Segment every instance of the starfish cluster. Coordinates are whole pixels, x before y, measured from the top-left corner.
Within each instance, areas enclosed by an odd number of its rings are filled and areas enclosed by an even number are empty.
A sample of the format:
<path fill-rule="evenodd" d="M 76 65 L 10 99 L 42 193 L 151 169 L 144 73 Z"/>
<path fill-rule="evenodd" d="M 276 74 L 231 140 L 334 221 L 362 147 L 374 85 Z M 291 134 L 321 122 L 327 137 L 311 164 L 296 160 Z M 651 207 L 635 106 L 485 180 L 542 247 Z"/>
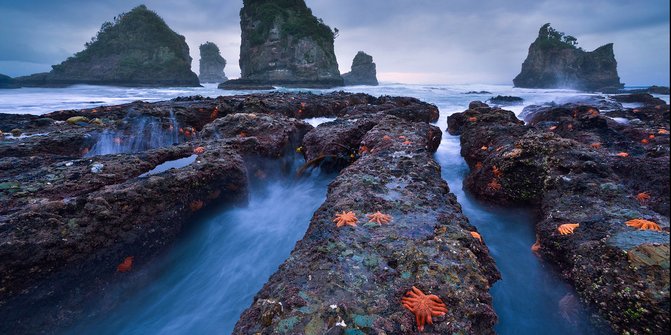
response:
<path fill-rule="evenodd" d="M 347 225 L 355 227 L 357 226 L 356 224 L 358 221 L 354 212 L 350 211 L 346 212 L 346 211 L 341 212 L 343 213 L 337 213 L 334 219 L 333 220 L 338 228 Z"/>
<path fill-rule="evenodd" d="M 642 230 L 647 230 L 660 231 L 662 230 L 660 226 L 656 223 L 648 220 L 640 219 L 634 219 L 626 222 L 627 226 L 636 228 Z"/>
<path fill-rule="evenodd" d="M 424 324 L 433 324 L 432 317 L 445 315 L 447 312 L 446 306 L 438 296 L 434 295 L 426 295 L 420 290 L 414 286 L 401 300 L 404 307 L 409 310 L 415 315 L 417 326 L 419 331 L 424 331 Z"/>
<path fill-rule="evenodd" d="M 558 227 L 557 230 L 561 235 L 566 235 L 571 234 L 573 233 L 575 229 L 579 227 L 579 224 L 575 223 L 566 223 L 568 224 L 563 224 Z"/>

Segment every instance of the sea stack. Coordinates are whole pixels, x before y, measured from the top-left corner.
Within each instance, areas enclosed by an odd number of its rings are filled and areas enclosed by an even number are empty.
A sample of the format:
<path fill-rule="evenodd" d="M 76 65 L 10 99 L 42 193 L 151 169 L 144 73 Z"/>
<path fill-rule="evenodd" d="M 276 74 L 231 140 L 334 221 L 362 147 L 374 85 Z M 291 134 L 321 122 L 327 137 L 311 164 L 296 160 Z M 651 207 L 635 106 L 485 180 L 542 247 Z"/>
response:
<path fill-rule="evenodd" d="M 367 85 L 376 86 L 378 85 L 378 81 L 376 77 L 376 65 L 373 61 L 373 57 L 362 51 L 359 51 L 352 61 L 351 71 L 342 75 L 345 85 Z"/>
<path fill-rule="evenodd" d="M 207 42 L 199 46 L 200 55 L 199 79 L 201 83 L 219 83 L 227 81 L 229 79 L 225 76 L 224 69 L 227 61 L 220 55 L 220 51 L 216 44 L 211 42 Z"/>
<path fill-rule="evenodd" d="M 191 59 L 185 37 L 176 33 L 170 29 L 163 19 L 143 5 L 139 5 L 129 12 L 118 15 L 113 22 L 104 22 L 98 34 L 86 44 L 86 48 L 58 65 L 53 65 L 51 72 L 34 74 L 30 76 L 16 78 L 16 82 L 22 86 L 61 86 L 79 84 L 136 86 L 199 86 L 198 76 L 191 71 Z"/>
<path fill-rule="evenodd" d="M 275 86 L 304 87 L 334 87 L 343 85 L 334 51 L 334 39 L 338 29 L 332 29 L 314 16 L 303 0 L 286 0 L 280 2 L 269 0 L 243 0 L 244 5 L 240 13 L 242 33 L 240 55 L 241 78 L 224 83 L 219 87 L 226 89 L 249 88 L 271 88 Z"/>
<path fill-rule="evenodd" d="M 586 52 L 577 46 L 577 38 L 554 30 L 548 22 L 540 28 L 538 38 L 530 45 L 528 55 L 522 66 L 521 72 L 513 81 L 515 87 L 534 88 L 566 88 L 591 91 L 619 89 L 623 87 L 617 72 L 617 63 L 614 56 L 612 43 L 604 45 L 590 52 Z"/>

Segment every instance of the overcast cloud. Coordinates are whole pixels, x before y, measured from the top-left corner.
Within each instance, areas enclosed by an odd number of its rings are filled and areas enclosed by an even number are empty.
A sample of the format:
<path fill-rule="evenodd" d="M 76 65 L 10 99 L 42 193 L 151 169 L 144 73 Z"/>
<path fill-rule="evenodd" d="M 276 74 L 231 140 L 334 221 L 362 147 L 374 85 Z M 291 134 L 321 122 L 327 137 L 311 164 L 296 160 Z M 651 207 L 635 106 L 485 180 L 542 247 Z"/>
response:
<path fill-rule="evenodd" d="M 549 21 L 555 29 L 577 37 L 581 48 L 592 50 L 606 43 L 613 42 L 620 78 L 628 85 L 669 85 L 669 0 L 532 0 L 510 1 L 479 0 L 305 0 L 315 15 L 322 18 L 327 24 L 340 30 L 340 36 L 334 41 L 341 73 L 347 72 L 357 51 L 362 50 L 372 55 L 377 65 L 379 79 L 384 82 L 461 84 L 466 83 L 511 84 L 514 76 L 518 74 L 530 43 L 534 40 L 541 25 Z M 240 73 L 238 62 L 240 41 L 239 12 L 243 0 L 57 0 L 40 1 L 36 0 L 0 0 L 0 73 L 15 76 L 50 70 L 50 65 L 59 63 L 76 52 L 95 34 L 103 22 L 142 3 L 162 16 L 172 29 L 185 36 L 194 60 L 192 68 L 198 72 L 199 45 L 207 41 L 215 42 L 228 62 L 225 72 L 228 77 L 238 77 Z"/>

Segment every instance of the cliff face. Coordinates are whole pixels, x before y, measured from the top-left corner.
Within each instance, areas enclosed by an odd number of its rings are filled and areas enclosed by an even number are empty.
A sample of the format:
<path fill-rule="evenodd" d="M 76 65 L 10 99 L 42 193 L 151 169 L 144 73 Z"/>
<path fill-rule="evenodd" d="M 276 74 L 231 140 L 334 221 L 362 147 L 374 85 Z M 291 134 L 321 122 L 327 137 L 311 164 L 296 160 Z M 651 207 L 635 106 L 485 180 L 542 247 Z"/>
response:
<path fill-rule="evenodd" d="M 213 42 L 206 42 L 199 47 L 200 51 L 201 59 L 200 57 L 199 78 L 201 83 L 219 83 L 227 81 L 229 79 L 225 76 L 224 69 L 226 65 L 226 61 L 220 54 L 219 48 Z"/>
<path fill-rule="evenodd" d="M 584 90 L 597 90 L 603 88 L 620 88 L 624 86 L 620 81 L 617 71 L 617 63 L 614 56 L 612 43 L 600 47 L 591 52 L 587 52 L 576 46 L 577 40 L 573 37 L 556 31 L 547 24 L 540 29 L 538 38 L 530 45 L 528 55 L 522 66 L 521 73 L 513 80 L 514 86 L 529 88 L 570 88 Z"/>
<path fill-rule="evenodd" d="M 334 31 L 314 16 L 303 0 L 243 0 L 244 6 L 240 12 L 242 36 L 240 55 L 241 79 L 234 81 L 229 81 L 227 85 L 249 84 L 254 85 L 282 85 L 307 87 L 316 86 L 340 86 L 342 83 L 334 50 Z"/>
<path fill-rule="evenodd" d="M 105 22 L 96 36 L 88 43 L 83 51 L 77 53 L 60 64 L 52 66 L 52 71 L 15 79 L 23 86 L 53 86 L 77 84 L 119 85 L 134 86 L 199 86 L 197 75 L 191 71 L 191 57 L 184 37 L 172 31 L 157 14 L 142 5 L 116 17 L 114 23 Z"/>
<path fill-rule="evenodd" d="M 376 77 L 376 65 L 373 61 L 373 57 L 362 51 L 359 51 L 352 61 L 351 71 L 342 75 L 345 85 L 369 85 L 376 86 L 378 85 L 378 81 Z"/>

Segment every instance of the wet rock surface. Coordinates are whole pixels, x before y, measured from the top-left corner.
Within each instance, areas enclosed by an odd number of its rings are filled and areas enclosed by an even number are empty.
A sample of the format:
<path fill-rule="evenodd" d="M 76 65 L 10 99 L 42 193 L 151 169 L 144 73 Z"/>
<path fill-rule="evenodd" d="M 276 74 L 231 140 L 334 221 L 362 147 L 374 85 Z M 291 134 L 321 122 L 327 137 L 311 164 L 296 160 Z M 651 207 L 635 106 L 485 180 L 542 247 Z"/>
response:
<path fill-rule="evenodd" d="M 461 134 L 462 154 L 471 168 L 464 185 L 481 199 L 500 204 L 533 204 L 541 211 L 536 227 L 540 256 L 559 267 L 565 277 L 574 284 L 581 298 L 598 308 L 616 332 L 629 334 L 668 333 L 669 327 L 669 213 L 669 106 L 653 100 L 636 109 L 627 108 L 603 114 L 594 106 L 561 106 L 538 111 L 524 124 L 511 112 L 491 107 L 474 101 L 465 112 L 448 117 L 448 130 L 453 134 Z M 643 219 L 657 223 L 662 231 L 641 230 L 626 224 L 631 219 Z M 561 235 L 557 227 L 570 223 L 577 224 L 571 233 Z M 627 97 L 621 101 L 639 98 Z"/>
<path fill-rule="evenodd" d="M 431 250 L 453 248 L 458 254 L 444 257 L 466 263 L 467 269 L 456 268 L 449 270 L 456 275 L 466 271 L 467 282 L 477 289 L 480 302 L 471 302 L 483 316 L 469 321 L 470 327 L 490 328 L 495 319 L 486 289 L 497 273 L 483 244 L 476 243 L 463 229 L 471 229 L 439 176 L 438 166 L 430 157 L 440 141 L 440 130 L 427 123 L 438 119 L 437 107 L 412 98 L 382 97 L 339 92 L 323 95 L 298 93 L 233 96 L 216 98 L 186 97 L 155 103 L 138 102 L 80 110 L 63 110 L 40 116 L 0 114 L 0 129 L 10 129 L 0 140 L 0 298 L 1 332 L 33 333 L 54 331 L 83 315 L 86 303 L 100 299 L 100 294 L 124 276 L 118 267 L 128 257 L 133 257 L 132 266 L 139 269 L 150 263 L 178 237 L 181 231 L 203 212 L 230 203 L 246 201 L 248 183 L 290 173 L 287 162 L 293 160 L 299 147 L 308 148 L 307 133 L 323 134 L 313 137 L 315 146 L 325 148 L 329 138 L 320 126 L 316 129 L 299 119 L 315 117 L 342 117 L 344 124 L 373 122 L 354 136 L 341 127 L 333 129 L 334 143 L 343 140 L 357 150 L 365 143 L 371 148 L 334 168 L 339 169 L 372 155 L 392 156 L 397 165 L 391 171 L 386 160 L 374 159 L 375 167 L 399 184 L 394 194 L 410 193 L 410 181 L 438 183 L 405 203 L 391 199 L 380 210 L 398 205 L 398 213 L 412 211 L 415 203 L 428 209 L 414 212 L 401 222 L 410 225 L 416 217 L 426 230 L 429 222 L 442 230 L 434 234 Z M 439 292 L 448 290 L 437 280 L 415 283 L 422 289 Z M 397 137 L 391 142 L 378 143 L 383 130 Z M 442 239 L 446 232 L 457 231 L 459 238 Z M 404 243 L 406 233 L 396 232 L 396 243 Z M 406 312 L 404 321 L 411 330 L 413 317 Z M 418 260 L 416 264 L 425 273 L 434 272 Z M 419 250 L 415 254 L 433 257 L 433 252 Z M 414 179 L 405 180 L 406 164 Z M 443 299 L 451 299 L 464 293 L 452 292 Z M 439 203 L 427 207 L 434 197 Z M 408 143 L 398 138 L 402 131 Z M 421 270 L 411 269 L 411 274 L 419 274 Z M 417 162 L 405 156 L 418 157 Z"/>
<path fill-rule="evenodd" d="M 427 294 L 436 294 L 447 306 L 447 315 L 435 317 L 433 325 L 426 325 L 425 333 L 448 333 L 457 332 L 491 334 L 496 320 L 488 289 L 499 276 L 484 244 L 470 234 L 475 228 L 469 224 L 456 200 L 440 176 L 440 168 L 432 156 L 440 137 L 440 129 L 425 122 L 417 122 L 391 115 L 384 115 L 373 118 L 362 118 L 356 121 L 344 119 L 320 125 L 307 134 L 303 143 L 307 157 L 313 157 L 316 148 L 332 148 L 335 142 L 351 148 L 366 147 L 352 163 L 330 184 L 326 200 L 313 216 L 307 232 L 286 261 L 257 295 L 251 307 L 244 312 L 234 330 L 234 334 L 362 334 L 371 333 L 404 334 L 416 333 L 415 317 L 400 304 L 402 298 L 414 285 Z M 355 227 L 347 224 L 339 228 L 334 221 L 335 215 L 351 211 L 358 220 Z M 378 211 L 391 216 L 390 222 L 382 224 L 370 221 L 368 216 Z"/>

